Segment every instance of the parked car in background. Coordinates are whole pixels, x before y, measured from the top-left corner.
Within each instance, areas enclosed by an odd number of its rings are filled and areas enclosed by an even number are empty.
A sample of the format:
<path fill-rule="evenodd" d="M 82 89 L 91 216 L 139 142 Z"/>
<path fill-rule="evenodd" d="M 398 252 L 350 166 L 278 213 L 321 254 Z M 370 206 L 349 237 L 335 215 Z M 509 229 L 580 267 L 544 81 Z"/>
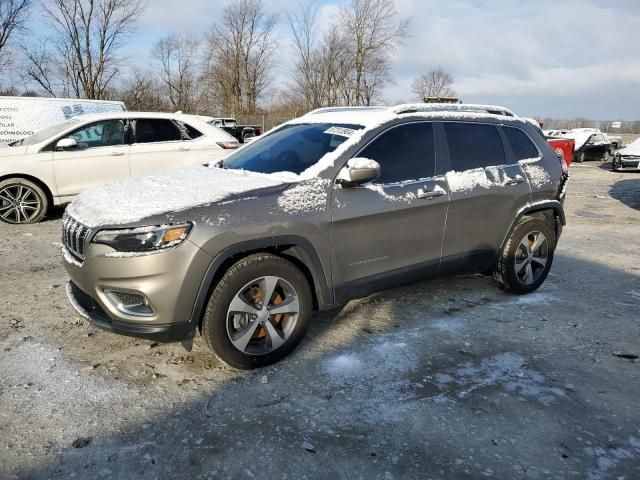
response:
<path fill-rule="evenodd" d="M 621 136 L 617 136 L 608 134 L 605 134 L 608 139 L 612 145 L 614 149 L 618 149 L 622 147 L 623 145 L 623 140 Z"/>
<path fill-rule="evenodd" d="M 543 125 L 543 121 L 537 120 L 533 118 L 524 117 L 524 120 L 527 121 L 536 128 L 536 129 L 547 141 L 554 149 L 557 155 L 560 159 L 562 163 L 563 172 L 568 173 L 568 167 L 573 159 L 573 157 L 575 142 L 571 139 L 556 137 L 551 134 L 555 133 L 559 135 L 561 131 L 555 130 L 550 130 L 546 131 L 542 130 Z"/>
<path fill-rule="evenodd" d="M 203 121 L 196 116 L 166 113 L 121 112 L 86 115 L 71 118 L 63 123 L 49 127 L 0 149 L 0 221 L 7 223 L 34 223 L 42 220 L 50 206 L 67 203 L 84 190 L 98 185 L 132 176 L 189 165 L 206 163 L 219 159 L 238 146 L 237 140 L 225 132 Z"/>
<path fill-rule="evenodd" d="M 607 162 L 611 160 L 613 153 L 615 149 L 607 137 L 601 131 L 594 129 L 575 129 L 564 135 L 565 138 L 572 138 L 575 142 L 575 151 L 574 158 L 576 162 L 581 163 L 587 160 L 599 160 Z"/>
<path fill-rule="evenodd" d="M 208 123 L 225 131 L 237 139 L 241 143 L 245 143 L 247 139 L 259 136 L 262 134 L 262 127 L 258 125 L 238 125 L 236 120 L 233 118 L 220 118 L 204 117 L 209 118 Z"/>
<path fill-rule="evenodd" d="M 66 292 L 77 311 L 95 325 L 113 332 L 165 340 L 191 338 L 200 330 L 210 349 L 229 365 L 245 369 L 266 366 L 288 355 L 304 337 L 314 310 L 329 309 L 378 290 L 426 278 L 461 272 L 493 272 L 496 282 L 508 291 L 519 295 L 535 291 L 547 277 L 564 223 L 563 202 L 567 179 L 558 156 L 533 126 L 503 107 L 456 104 L 417 104 L 383 108 L 323 108 L 284 124 L 228 156 L 215 167 L 197 166 L 108 185 L 82 193 L 67 209 L 63 227 L 64 263 L 70 277 Z"/>
<path fill-rule="evenodd" d="M 612 161 L 612 167 L 614 171 L 627 170 L 640 170 L 640 138 L 617 151 Z"/>
<path fill-rule="evenodd" d="M 558 156 L 566 163 L 567 167 L 570 165 L 574 158 L 575 146 L 575 140 L 569 138 L 565 138 L 553 137 L 545 136 L 548 142 L 555 151 Z"/>
<path fill-rule="evenodd" d="M 121 112 L 126 110 L 124 103 L 119 101 L 102 101 L 78 99 L 58 98 L 23 97 L 0 96 L 0 144 L 11 143 L 31 135 L 35 132 L 51 126 L 59 124 L 73 117 L 88 114 L 110 112 Z"/>

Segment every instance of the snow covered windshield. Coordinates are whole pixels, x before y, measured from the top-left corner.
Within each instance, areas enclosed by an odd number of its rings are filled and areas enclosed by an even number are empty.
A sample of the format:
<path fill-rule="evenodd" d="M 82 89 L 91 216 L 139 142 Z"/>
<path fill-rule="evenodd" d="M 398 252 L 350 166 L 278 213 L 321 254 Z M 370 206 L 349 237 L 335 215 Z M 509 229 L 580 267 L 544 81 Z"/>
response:
<path fill-rule="evenodd" d="M 66 129 L 80 122 L 80 120 L 76 118 L 72 118 L 63 123 L 51 126 L 38 131 L 34 134 L 18 141 L 10 145 L 18 145 L 27 146 L 34 145 L 46 140 L 51 137 L 55 136 Z"/>
<path fill-rule="evenodd" d="M 365 128 L 360 125 L 318 123 L 316 124 L 293 124 L 287 125 L 274 132 L 263 137 L 254 143 L 250 143 L 228 157 L 222 164 L 224 168 L 245 170 L 267 174 L 279 172 L 291 172 L 299 174 L 318 162 L 325 154 L 332 152 L 358 130 Z"/>

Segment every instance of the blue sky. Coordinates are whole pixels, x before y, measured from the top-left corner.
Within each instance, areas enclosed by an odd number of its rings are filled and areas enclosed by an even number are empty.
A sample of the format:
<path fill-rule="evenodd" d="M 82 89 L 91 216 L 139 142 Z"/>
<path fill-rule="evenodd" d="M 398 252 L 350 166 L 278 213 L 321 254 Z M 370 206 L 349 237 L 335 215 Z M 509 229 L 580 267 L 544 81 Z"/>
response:
<path fill-rule="evenodd" d="M 503 104 L 524 115 L 543 117 L 585 117 L 601 120 L 640 120 L 640 0 L 395 0 L 399 15 L 411 18 L 410 37 L 394 54 L 391 74 L 394 80 L 384 91 L 384 102 L 389 103 L 411 101 L 410 86 L 414 76 L 440 65 L 453 74 L 459 95 L 464 101 Z M 147 62 L 149 49 L 162 34 L 173 30 L 197 36 L 204 34 L 213 22 L 219 19 L 223 8 L 230 0 L 148 0 L 147 8 L 139 23 L 137 34 L 131 38 L 126 53 L 138 64 Z M 285 14 L 300 7 L 298 0 L 264 0 L 267 10 L 280 13 L 280 23 L 277 29 L 281 53 L 273 81 L 275 87 L 286 88 L 289 75 L 290 41 Z M 320 18 L 325 25 L 337 16 L 342 0 L 319 0 Z"/>

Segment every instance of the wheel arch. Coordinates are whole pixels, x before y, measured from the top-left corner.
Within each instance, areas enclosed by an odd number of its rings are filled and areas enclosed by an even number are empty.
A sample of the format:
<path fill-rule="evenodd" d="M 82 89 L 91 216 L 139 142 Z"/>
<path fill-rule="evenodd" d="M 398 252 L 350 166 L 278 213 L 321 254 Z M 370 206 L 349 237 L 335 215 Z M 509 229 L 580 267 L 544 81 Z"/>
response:
<path fill-rule="evenodd" d="M 213 290 L 226 271 L 235 263 L 241 259 L 256 253 L 271 253 L 285 258 L 295 264 L 302 272 L 309 282 L 313 296 L 314 308 L 322 310 L 333 306 L 333 295 L 330 287 L 319 256 L 311 244 L 304 238 L 293 236 L 283 236 L 279 237 L 272 237 L 244 242 L 226 248 L 215 257 L 210 264 L 199 287 L 190 321 L 196 328 L 201 328 L 203 315 L 210 295 Z"/>
<path fill-rule="evenodd" d="M 54 200 L 52 192 L 45 182 L 36 177 L 26 174 L 7 174 L 0 177 L 0 182 L 10 179 L 22 179 L 27 180 L 34 183 L 44 190 L 44 192 L 47 197 L 48 205 L 49 209 L 54 204 Z"/>
<path fill-rule="evenodd" d="M 514 219 L 506 233 L 501 244 L 498 254 L 502 251 L 511 234 L 523 217 L 539 217 L 544 219 L 554 226 L 556 235 L 556 241 L 560 236 L 562 229 L 566 223 L 566 219 L 564 209 L 562 203 L 556 200 L 548 200 L 546 201 L 537 202 L 534 204 L 529 204 L 520 209 Z"/>

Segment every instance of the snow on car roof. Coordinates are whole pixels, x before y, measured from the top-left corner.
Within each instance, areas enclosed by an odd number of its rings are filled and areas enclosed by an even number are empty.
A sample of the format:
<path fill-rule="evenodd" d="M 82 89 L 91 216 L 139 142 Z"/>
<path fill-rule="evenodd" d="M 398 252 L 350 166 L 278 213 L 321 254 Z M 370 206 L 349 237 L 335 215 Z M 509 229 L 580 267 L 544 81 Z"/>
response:
<path fill-rule="evenodd" d="M 348 124 L 362 125 L 367 129 L 376 127 L 401 116 L 410 115 L 424 118 L 443 117 L 453 119 L 477 119 L 488 118 L 504 120 L 509 119 L 520 119 L 512 111 L 502 106 L 474 104 L 437 104 L 418 103 L 414 104 L 402 104 L 391 107 L 333 107 L 317 109 L 287 123 L 291 124 L 310 123 Z"/>

